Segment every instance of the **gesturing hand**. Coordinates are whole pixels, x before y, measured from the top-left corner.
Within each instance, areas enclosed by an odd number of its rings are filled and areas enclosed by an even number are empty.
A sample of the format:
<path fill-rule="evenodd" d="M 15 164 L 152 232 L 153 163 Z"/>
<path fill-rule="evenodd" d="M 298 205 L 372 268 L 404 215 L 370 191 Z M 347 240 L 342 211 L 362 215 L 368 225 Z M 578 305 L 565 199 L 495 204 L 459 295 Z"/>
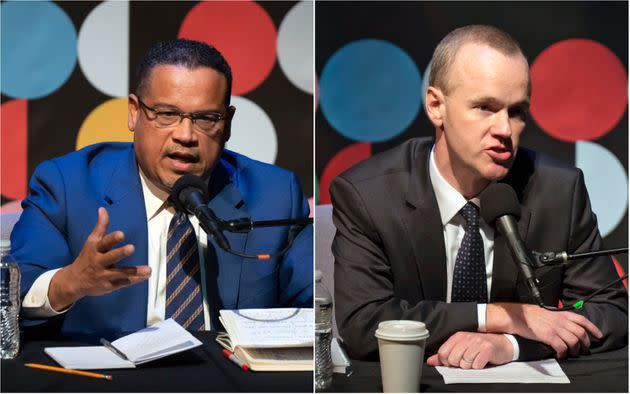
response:
<path fill-rule="evenodd" d="M 536 305 L 499 303 L 487 305 L 487 331 L 511 333 L 547 344 L 555 350 L 557 358 L 563 358 L 568 355 L 577 356 L 583 350 L 590 348 L 591 343 L 588 333 L 600 339 L 604 335 L 590 320 L 576 313 L 565 311 L 561 312 L 549 311 Z"/>
<path fill-rule="evenodd" d="M 118 262 L 134 253 L 134 245 L 128 244 L 114 249 L 114 245 L 124 240 L 124 234 L 121 230 L 107 234 L 106 232 L 109 221 L 108 213 L 105 208 L 98 208 L 98 220 L 93 230 L 85 242 L 79 256 L 69 265 L 58 271 L 51 280 L 48 292 L 49 303 L 53 309 L 58 310 L 64 309 L 81 298 L 89 295 L 92 296 L 105 294 L 122 287 L 134 284 L 146 279 L 150 276 L 151 270 L 149 266 L 119 267 L 112 267 Z"/>
<path fill-rule="evenodd" d="M 428 358 L 427 364 L 431 366 L 443 366 L 460 368 L 465 369 L 483 369 L 487 364 L 499 365 L 511 362 L 513 357 L 513 346 L 509 340 L 502 334 L 498 334 L 467 332 L 460 331 L 452 335 L 447 341 L 442 344 L 437 353 Z"/>

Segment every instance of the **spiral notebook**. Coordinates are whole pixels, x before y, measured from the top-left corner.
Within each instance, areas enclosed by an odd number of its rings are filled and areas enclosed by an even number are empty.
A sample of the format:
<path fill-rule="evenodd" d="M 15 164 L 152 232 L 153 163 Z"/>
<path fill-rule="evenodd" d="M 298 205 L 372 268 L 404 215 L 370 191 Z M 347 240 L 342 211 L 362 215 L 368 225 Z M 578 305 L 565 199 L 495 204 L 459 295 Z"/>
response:
<path fill-rule="evenodd" d="M 219 344 L 232 352 L 253 371 L 313 371 L 313 308 L 276 308 L 273 309 L 220 310 L 220 320 L 227 332 L 219 334 L 216 339 Z"/>

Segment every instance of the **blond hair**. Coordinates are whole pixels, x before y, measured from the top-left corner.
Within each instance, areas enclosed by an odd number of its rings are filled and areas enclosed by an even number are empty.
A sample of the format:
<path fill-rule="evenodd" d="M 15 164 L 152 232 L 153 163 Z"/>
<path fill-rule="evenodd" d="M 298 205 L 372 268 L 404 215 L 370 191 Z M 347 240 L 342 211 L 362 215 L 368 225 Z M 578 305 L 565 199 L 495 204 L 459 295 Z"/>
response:
<path fill-rule="evenodd" d="M 429 79 L 429 85 L 442 89 L 446 95 L 450 87 L 448 85 L 447 76 L 450 66 L 454 63 L 457 52 L 464 44 L 471 43 L 484 44 L 508 56 L 516 55 L 520 54 L 527 61 L 526 57 L 517 41 L 507 33 L 495 27 L 487 25 L 470 25 L 458 28 L 452 31 L 443 38 L 437 46 L 432 56 Z M 528 83 L 528 96 L 530 95 L 531 89 L 531 83 Z"/>

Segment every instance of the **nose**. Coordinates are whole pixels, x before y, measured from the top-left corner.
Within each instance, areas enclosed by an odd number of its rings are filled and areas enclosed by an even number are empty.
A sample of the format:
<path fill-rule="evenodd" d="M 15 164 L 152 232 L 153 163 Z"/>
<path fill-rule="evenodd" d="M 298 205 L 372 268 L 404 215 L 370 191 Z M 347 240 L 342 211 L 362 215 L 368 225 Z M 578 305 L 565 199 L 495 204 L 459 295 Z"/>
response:
<path fill-rule="evenodd" d="M 504 138 L 510 138 L 512 135 L 512 126 L 510 117 L 507 110 L 506 109 L 499 111 L 495 115 L 495 121 L 492 130 L 494 135 Z"/>
<path fill-rule="evenodd" d="M 183 145 L 190 145 L 196 141 L 196 134 L 194 131 L 194 125 L 191 119 L 185 117 L 178 126 L 176 126 L 172 132 L 172 138 Z"/>

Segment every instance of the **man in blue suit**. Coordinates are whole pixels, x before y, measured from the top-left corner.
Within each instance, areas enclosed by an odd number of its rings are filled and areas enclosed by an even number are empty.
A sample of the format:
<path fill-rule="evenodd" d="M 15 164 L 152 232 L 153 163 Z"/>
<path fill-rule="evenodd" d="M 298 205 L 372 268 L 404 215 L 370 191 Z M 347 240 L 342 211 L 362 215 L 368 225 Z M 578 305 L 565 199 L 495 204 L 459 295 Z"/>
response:
<path fill-rule="evenodd" d="M 235 108 L 229 105 L 232 79 L 229 65 L 216 49 L 203 43 L 180 39 L 158 44 L 149 50 L 138 70 L 138 82 L 134 93 L 129 95 L 128 127 L 134 134 L 134 142 L 97 144 L 40 164 L 29 183 L 29 194 L 23 203 L 24 211 L 12 234 L 12 252 L 21 265 L 22 326 L 42 326 L 51 332 L 86 339 L 119 337 L 169 317 L 170 286 L 167 282 L 183 272 L 183 283 L 195 289 L 187 300 L 199 297 L 199 307 L 188 322 L 199 319 L 200 325 L 185 327 L 191 330 L 217 328 L 219 309 L 258 308 L 287 306 L 312 307 L 312 225 L 301 230 L 284 256 L 261 261 L 242 258 L 220 249 L 203 230 L 194 216 L 187 216 L 198 243 L 190 255 L 200 257 L 195 269 L 181 268 L 180 273 L 171 273 L 169 225 L 177 213 L 168 196 L 173 185 L 182 175 L 191 174 L 201 177 L 208 185 L 210 207 L 222 219 L 246 217 L 256 220 L 307 217 L 308 206 L 295 175 L 277 167 L 258 162 L 225 149 Z M 250 233 L 225 233 L 232 250 L 250 255 L 276 252 L 288 245 L 289 227 L 254 229 Z"/>

